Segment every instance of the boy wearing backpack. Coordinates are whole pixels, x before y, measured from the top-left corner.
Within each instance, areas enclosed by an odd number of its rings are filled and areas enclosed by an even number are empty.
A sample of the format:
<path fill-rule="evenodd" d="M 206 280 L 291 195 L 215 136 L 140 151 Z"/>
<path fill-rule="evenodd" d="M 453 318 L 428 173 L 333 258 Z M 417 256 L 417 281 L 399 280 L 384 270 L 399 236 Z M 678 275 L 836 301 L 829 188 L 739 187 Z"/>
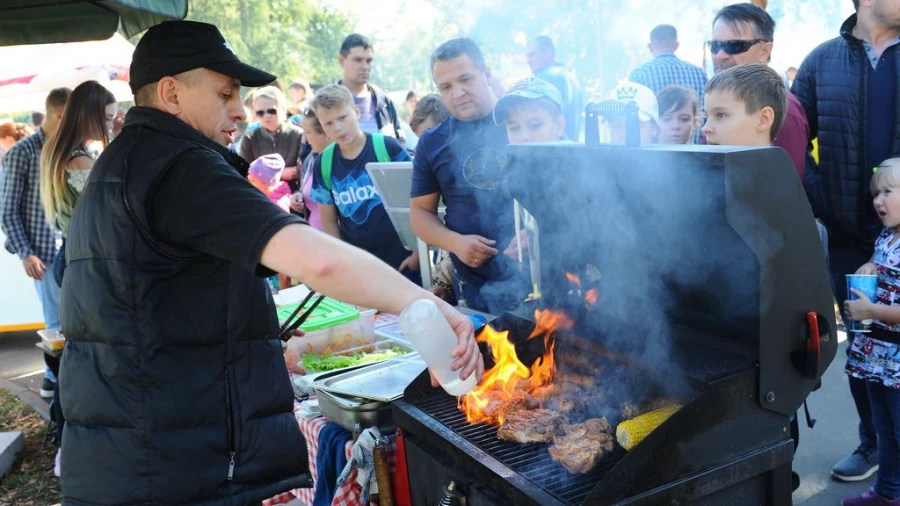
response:
<path fill-rule="evenodd" d="M 319 205 L 323 231 L 367 251 L 406 275 L 413 282 L 420 281 L 418 255 L 405 249 L 365 168 L 369 162 L 411 161 L 410 156 L 397 140 L 379 133 L 370 134 L 362 131 L 358 124 L 359 111 L 349 90 L 342 85 L 332 84 L 317 91 L 311 105 L 328 139 L 334 142 L 324 150 L 312 166 L 313 180 L 310 198 Z"/>

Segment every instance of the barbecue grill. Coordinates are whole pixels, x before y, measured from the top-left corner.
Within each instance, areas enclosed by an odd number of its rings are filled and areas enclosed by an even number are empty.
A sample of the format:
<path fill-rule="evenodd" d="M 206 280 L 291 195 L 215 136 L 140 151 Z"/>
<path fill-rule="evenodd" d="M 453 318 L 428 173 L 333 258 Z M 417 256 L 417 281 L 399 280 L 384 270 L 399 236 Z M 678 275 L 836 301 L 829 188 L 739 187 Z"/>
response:
<path fill-rule="evenodd" d="M 495 425 L 469 424 L 456 399 L 430 386 L 427 373 L 417 378 L 394 407 L 394 419 L 404 433 L 413 505 L 437 505 L 451 481 L 467 505 L 692 504 L 790 504 L 793 445 L 789 423 L 836 354 L 831 288 L 812 212 L 788 157 L 778 148 L 664 146 L 634 148 L 562 144 L 510 146 L 508 170 L 510 192 L 536 217 L 540 231 L 542 297 L 501 316 L 491 326 L 507 331 L 524 364 L 543 354 L 543 340 L 530 339 L 535 308 L 561 309 L 576 321 L 574 328 L 556 332 L 556 357 L 579 355 L 596 364 L 598 381 L 606 385 L 639 381 L 640 391 L 678 397 L 685 405 L 628 453 L 619 448 L 586 475 L 572 475 L 549 457 L 546 444 L 519 444 L 498 440 Z M 600 295 L 596 304 L 585 304 L 585 294 L 593 288 Z M 561 371 L 567 364 L 557 359 Z"/>

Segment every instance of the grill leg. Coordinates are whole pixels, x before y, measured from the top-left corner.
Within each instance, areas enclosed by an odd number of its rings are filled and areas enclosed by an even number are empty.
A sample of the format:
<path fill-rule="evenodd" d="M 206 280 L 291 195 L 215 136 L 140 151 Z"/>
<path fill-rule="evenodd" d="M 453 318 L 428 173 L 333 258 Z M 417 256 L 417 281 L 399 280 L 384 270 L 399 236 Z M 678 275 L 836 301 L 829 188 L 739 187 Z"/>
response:
<path fill-rule="evenodd" d="M 769 500 L 768 504 L 772 506 L 790 506 L 792 503 L 792 477 L 791 473 L 792 469 L 790 462 L 774 469 L 770 471 L 771 477 L 770 481 Z"/>

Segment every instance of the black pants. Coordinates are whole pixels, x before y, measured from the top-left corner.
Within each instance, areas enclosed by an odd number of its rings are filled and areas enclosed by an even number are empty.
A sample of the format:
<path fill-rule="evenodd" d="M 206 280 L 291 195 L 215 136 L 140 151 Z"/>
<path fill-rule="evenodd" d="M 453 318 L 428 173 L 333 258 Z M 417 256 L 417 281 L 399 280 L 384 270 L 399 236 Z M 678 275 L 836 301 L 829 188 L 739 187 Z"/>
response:
<path fill-rule="evenodd" d="M 843 310 L 843 305 L 847 297 L 846 282 L 845 275 L 855 273 L 859 267 L 870 260 L 872 252 L 863 250 L 856 246 L 841 244 L 833 238 L 829 244 L 830 266 L 830 271 L 834 293 L 845 322 L 849 321 Z M 865 381 L 854 378 L 849 378 L 851 392 L 860 419 L 859 428 L 859 436 L 861 445 L 873 449 L 877 447 L 877 436 L 872 420 L 872 413 Z M 848 351 L 854 336 L 848 332 Z"/>

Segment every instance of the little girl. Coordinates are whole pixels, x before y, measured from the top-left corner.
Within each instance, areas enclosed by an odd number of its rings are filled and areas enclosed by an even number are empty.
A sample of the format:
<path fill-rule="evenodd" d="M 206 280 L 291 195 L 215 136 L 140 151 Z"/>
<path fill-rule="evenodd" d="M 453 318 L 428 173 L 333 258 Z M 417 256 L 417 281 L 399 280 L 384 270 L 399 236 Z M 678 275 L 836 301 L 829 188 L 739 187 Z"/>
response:
<path fill-rule="evenodd" d="M 852 377 L 866 380 L 873 421 L 878 438 L 879 467 L 875 486 L 863 494 L 844 500 L 842 505 L 851 506 L 900 505 L 900 393 L 900 301 L 897 296 L 900 291 L 900 164 L 900 158 L 892 158 L 881 163 L 871 181 L 870 187 L 874 197 L 874 207 L 885 228 L 875 242 L 875 251 L 872 259 L 857 270 L 857 274 L 878 275 L 875 301 L 871 301 L 861 292 L 852 290 L 859 299 L 845 302 L 846 313 L 855 321 L 873 319 L 871 334 L 859 333 L 854 337 L 849 355 L 846 371 Z"/>

